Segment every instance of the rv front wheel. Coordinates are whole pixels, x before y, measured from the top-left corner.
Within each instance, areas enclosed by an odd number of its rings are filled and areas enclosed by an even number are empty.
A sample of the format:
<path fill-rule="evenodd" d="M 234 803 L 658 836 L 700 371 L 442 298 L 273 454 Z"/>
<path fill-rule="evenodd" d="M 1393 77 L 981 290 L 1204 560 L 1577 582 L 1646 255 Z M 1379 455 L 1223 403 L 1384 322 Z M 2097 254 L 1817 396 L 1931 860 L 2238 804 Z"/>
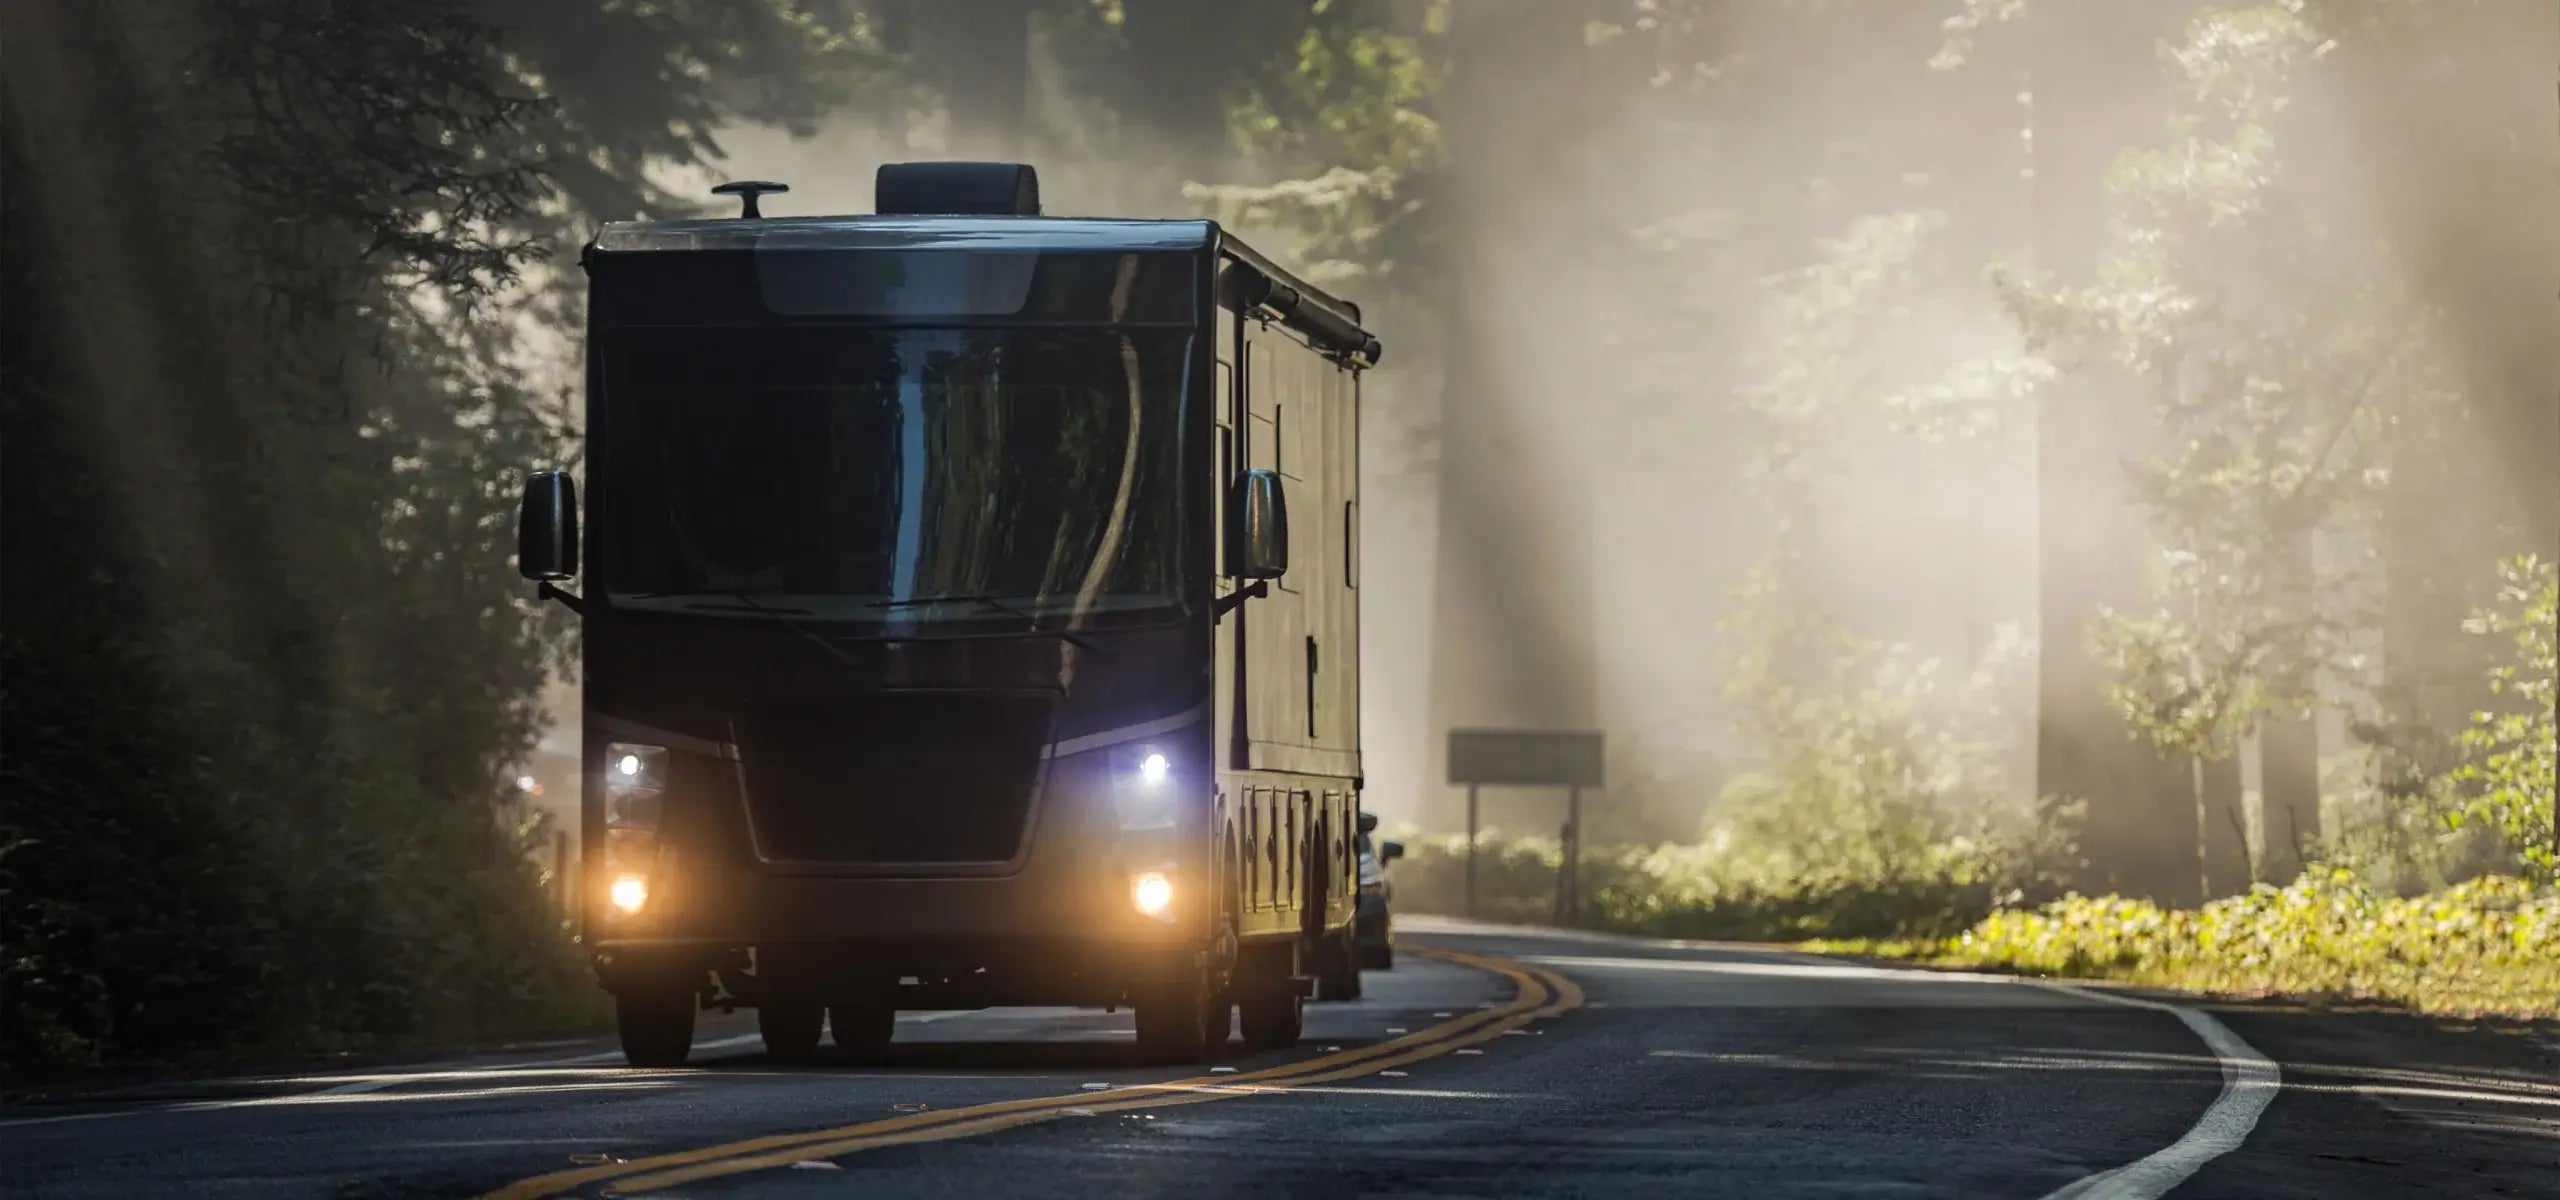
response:
<path fill-rule="evenodd" d="M 667 985 L 630 983 L 616 994 L 617 1033 L 627 1062 L 634 1067 L 664 1068 L 682 1066 L 689 1054 L 696 1018 L 696 998 L 692 990 Z"/>

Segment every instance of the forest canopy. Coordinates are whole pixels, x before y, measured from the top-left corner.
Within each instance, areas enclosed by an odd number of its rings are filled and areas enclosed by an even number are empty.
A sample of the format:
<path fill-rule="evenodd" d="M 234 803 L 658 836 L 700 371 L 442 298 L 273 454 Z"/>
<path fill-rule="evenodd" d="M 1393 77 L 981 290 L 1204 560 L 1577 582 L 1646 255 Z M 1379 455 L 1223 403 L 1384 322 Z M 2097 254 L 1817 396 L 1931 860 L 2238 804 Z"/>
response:
<path fill-rule="evenodd" d="M 975 0 L 222 0 L 12 4 L 0 145 L 0 789 L 0 1048 L 12 1073 L 585 1029 L 596 1003 L 554 898 L 549 830 L 512 782 L 549 721 L 544 686 L 574 676 L 576 627 L 513 574 L 512 507 L 523 472 L 582 462 L 576 248 L 600 221 L 707 212 L 706 180 L 781 173 L 811 205 L 857 194 L 880 158 L 1015 157 L 1040 164 L 1054 210 L 1217 216 L 1363 303 L 1399 351 L 1367 393 L 1369 804 L 1434 831 L 1456 823 L 1431 764 L 1451 724 L 1606 725 L 1617 783 L 1593 814 L 1630 927 L 1950 934 L 1993 911 L 2077 888 L 2184 906 L 2334 868 L 2392 895 L 2511 875 L 2547 895 L 2552 874 L 2551 570 L 2560 549 L 2560 384 L 2553 361 L 2559 18 L 2540 0 L 1942 0 Z"/>

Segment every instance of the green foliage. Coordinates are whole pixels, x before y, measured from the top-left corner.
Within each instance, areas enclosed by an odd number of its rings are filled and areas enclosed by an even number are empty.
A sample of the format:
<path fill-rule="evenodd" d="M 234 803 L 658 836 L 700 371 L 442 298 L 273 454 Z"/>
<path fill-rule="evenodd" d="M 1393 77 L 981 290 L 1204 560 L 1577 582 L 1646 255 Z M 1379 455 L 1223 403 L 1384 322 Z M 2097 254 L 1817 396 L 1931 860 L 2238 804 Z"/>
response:
<path fill-rule="evenodd" d="M 2464 815 L 2469 802 L 2461 795 L 2450 770 L 2431 776 L 2411 773 L 2393 750 L 2368 744 L 2332 759 L 2323 788 L 2325 817 L 2335 817 L 2335 829 L 2313 847 L 2313 858 L 2325 867 L 2345 870 L 2376 891 L 2407 896 L 2439 889 L 2486 872 L 2515 869 L 2516 856 L 2498 835 Z"/>
<path fill-rule="evenodd" d="M 1937 213 L 1901 212 L 1862 217 L 1772 287 L 1773 346 L 1768 373 L 1744 395 L 1754 449 L 1748 479 L 1771 545 L 1729 597 L 1717 624 L 1725 646 L 1724 686 L 1743 730 L 1761 749 L 1760 762 L 1725 786 L 1696 845 L 1662 846 L 1627 859 L 1624 883 L 1599 891 L 1602 918 L 1617 928 L 1694 936 L 1794 937 L 1933 932 L 1957 928 L 2030 889 L 2041 891 L 2066 849 L 2026 807 L 2009 801 L 2004 769 L 2011 734 L 2002 699 L 2019 691 L 2029 645 L 2014 627 L 2000 630 L 1970 673 L 1955 676 L 1940 659 L 1863 634 L 1828 605 L 1829 586 L 1806 565 L 1804 544 L 1846 483 L 1928 440 L 1995 431 L 2007 425 L 2035 372 L 2012 363 L 1951 361 L 1943 351 L 1880 352 L 1907 335 L 1909 304 L 1950 273 L 1936 242 L 1947 222 Z"/>
<path fill-rule="evenodd" d="M 2031 9 L 2030 0 L 1958 0 L 1955 13 L 1944 20 L 1944 42 L 1929 63 L 1933 69 L 1950 70 L 1962 67 L 1978 53 L 1978 45 L 1987 31 L 1998 31 L 2027 19 Z"/>
<path fill-rule="evenodd" d="M 1390 26 L 1385 14 L 1363 5 L 1318 0 L 1307 7 L 1307 20 L 1276 69 L 1258 74 L 1248 99 L 1237 107 L 1229 122 L 1236 145 L 1252 154 L 1288 161 L 1350 161 L 1408 174 L 1426 162 L 1438 136 L 1437 124 L 1422 110 L 1445 74 L 1424 55 L 1420 37 Z M 1438 30 L 1446 21 L 1429 17 L 1422 28 Z"/>
<path fill-rule="evenodd" d="M 1941 664 L 1901 646 L 1882 646 L 1848 633 L 1765 567 L 1739 592 L 1723 627 L 1737 649 L 1727 686 L 1764 750 L 1764 763 L 1730 782 L 1710 812 L 1699 844 L 1658 848 L 1634 860 L 1628 885 L 1601 891 L 1601 909 L 1614 927 L 1680 936 L 1780 938 L 1917 934 L 1948 930 L 2029 892 L 2044 892 L 2070 851 L 2054 825 L 2004 799 L 2000 697 L 2015 688 L 2012 673 L 2027 661 L 2024 641 L 2012 631 L 1967 678 L 1949 681 Z"/>
<path fill-rule="evenodd" d="M 2038 840 L 2033 823 L 1864 791 L 1808 792 L 1765 779 L 1745 783 L 1726 798 L 1701 842 L 1587 849 L 1582 866 L 1584 924 L 1614 931 L 1656 936 L 1759 940 L 1819 938 L 1950 936 L 2022 896 L 2050 892 L 2048 865 L 2062 848 Z M 1553 838 L 1480 834 L 1477 891 L 1479 917 L 1518 922 L 1545 922 L 1553 917 L 1560 847 Z M 1463 912 L 1465 838 L 1448 835 L 1408 839 L 1409 856 L 1392 867 L 1400 911 Z"/>
<path fill-rule="evenodd" d="M 424 776 L 387 769 L 377 747 L 397 733 L 375 713 L 297 714 L 294 730 L 236 724 L 227 706 L 234 697 L 272 695 L 254 666 L 177 634 L 135 637 L 76 659 L 36 652 L 12 637 L 1 714 L 12 734 L 0 778 L 12 801 L 0 842 L 0 911 L 6 914 L 10 955 L 0 967 L 9 1066 L 20 1073 L 108 1063 L 194 1061 L 282 1050 L 323 1050 L 550 1034 L 592 1027 L 598 1003 L 521 846 L 475 805 L 433 795 Z"/>
<path fill-rule="evenodd" d="M 2506 640 L 2513 647 L 2514 661 L 2493 668 L 2488 685 L 2502 701 L 2502 710 L 2477 712 L 2461 741 L 2473 757 L 2452 778 L 2464 805 L 2449 815 L 2452 825 L 2472 820 L 2495 830 L 2513 849 L 2525 870 L 2547 884 L 2555 874 L 2555 725 L 2555 625 L 2560 625 L 2560 567 L 2525 555 L 2501 565 L 2505 583 L 2498 606 L 2474 618 L 2467 627 L 2477 634 Z"/>
<path fill-rule="evenodd" d="M 2193 910 L 2168 910 L 2125 898 L 2068 897 L 2032 911 L 2002 911 L 1945 943 L 1901 948 L 1936 961 L 2066 977 L 2103 977 L 2215 994 L 2296 996 L 2386 1003 L 2430 1013 L 2560 1018 L 2560 893 L 2510 877 L 2486 877 L 2406 900 L 2367 890 L 2346 871 L 2312 872 L 2284 889 L 2269 885 Z"/>
<path fill-rule="evenodd" d="M 1341 287 L 1390 275 L 1399 261 L 1421 254 L 1419 181 L 1441 163 L 1441 134 L 1428 108 L 1446 73 L 1429 55 L 1428 40 L 1443 23 L 1436 15 L 1424 20 L 1420 34 L 1399 28 L 1378 6 L 1320 0 L 1306 8 L 1304 23 L 1282 57 L 1257 69 L 1229 119 L 1232 141 L 1265 176 L 1265 183 L 1188 183 L 1185 194 L 1223 222 L 1241 229 L 1276 231 L 1299 242 L 1292 256 L 1319 285 Z"/>
<path fill-rule="evenodd" d="M 1511 834 L 1487 828 L 1478 832 L 1476 872 L 1477 916 L 1488 919 L 1521 923 L 1543 923 L 1553 918 L 1561 845 L 1555 837 Z M 1401 832 L 1408 856 L 1388 866 L 1397 911 L 1454 914 L 1465 912 L 1466 837 L 1462 834 L 1421 835 L 1408 831 Z M 1623 851 L 1607 849 L 1586 851 L 1583 876 L 1597 888 L 1605 888 L 1623 877 Z"/>
<path fill-rule="evenodd" d="M 2196 15 L 2168 59 L 2183 98 L 2159 144 L 2123 151 L 2109 174 L 2110 236 L 2096 282 L 2081 288 L 2014 286 L 2010 300 L 2034 346 L 2079 372 L 2121 372 L 2145 384 L 2165 449 L 2133 465 L 2133 485 L 2165 550 L 2152 575 L 2153 608 L 2106 613 L 2093 633 L 2100 654 L 2119 665 L 2108 697 L 2132 728 L 2165 749 L 2220 759 L 2265 713 L 2306 706 L 2320 677 L 2357 668 L 2349 633 L 2369 623 L 2374 600 L 2367 556 L 2314 555 L 2314 535 L 2370 535 L 2379 497 L 2392 478 L 2384 450 L 2401 430 L 2441 417 L 2450 402 L 2446 371 L 2386 246 L 2360 243 L 2354 230 L 2304 215 L 2306 156 L 2320 134 L 2288 113 L 2297 94 L 2315 85 L 2327 42 L 2294 3 L 2219 6 Z"/>
<path fill-rule="evenodd" d="M 1945 245 L 1948 215 L 1930 209 L 1867 213 L 1817 244 L 1814 261 L 1769 281 L 1771 344 L 1768 372 L 1744 393 L 1748 412 L 1756 423 L 1752 468 L 1765 500 L 1790 513 L 1817 504 L 1821 492 L 1807 490 L 1926 446 L 2017 430 L 2052 366 L 2039 359 L 2011 354 L 1961 360 L 1926 342 L 1914 344 L 1912 311 L 1966 276 Z M 1656 229 L 1645 235 L 1650 244 L 1675 246 L 1681 235 Z"/>
<path fill-rule="evenodd" d="M 1661 850 L 1647 860 L 1645 875 L 1656 886 L 1618 898 L 1626 919 L 1638 927 L 1723 925 L 1731 936 L 1843 936 L 1912 932 L 1962 923 L 2028 890 L 2041 891 L 2069 853 L 2056 825 L 2004 799 L 2002 696 L 2016 690 L 2015 672 L 2029 661 L 2025 639 L 2012 630 L 1967 678 L 1950 681 L 1939 662 L 1848 634 L 1764 568 L 1737 596 L 1723 627 L 1737 649 L 1727 686 L 1765 752 L 1765 763 L 1729 784 L 1710 813 L 1701 846 Z"/>
<path fill-rule="evenodd" d="M 599 1001 L 508 812 L 505 779 L 534 742 L 540 686 L 570 645 L 559 611 L 530 603 L 511 569 L 514 488 L 524 469 L 576 462 L 579 450 L 539 345 L 576 318 L 551 264 L 585 223 L 657 201 L 643 167 L 709 152 L 711 127 L 739 112 L 783 119 L 833 101 L 816 85 L 783 94 L 743 76 L 785 62 L 810 81 L 853 50 L 794 6 L 553 0 L 509 7 L 505 31 L 464 0 L 393 0 L 360 6 L 236 0 L 199 9 L 140 3 L 58 4 L 13 48 L 0 211 L 0 340 L 7 630 L 0 638 L 0 778 L 9 800 L 0 818 L 0 1050 L 11 1073 L 498 1037 L 594 1026 Z"/>
<path fill-rule="evenodd" d="M 1739 781 L 1719 803 L 1702 844 L 1658 847 L 1634 861 L 1629 883 L 1601 891 L 1599 908 L 1613 928 L 1666 936 L 1795 940 L 1818 937 L 1924 936 L 1948 933 L 2021 896 L 2048 891 L 2050 870 L 2063 848 L 2040 838 L 2037 824 L 2016 814 L 1880 785 L 1853 759 L 1824 759 L 1811 778 L 1773 774 Z"/>
<path fill-rule="evenodd" d="M 2543 884 L 2553 881 L 2553 707 L 2555 590 L 2553 563 L 2521 555 L 2500 565 L 2504 586 L 2495 602 L 2464 623 L 2469 631 L 2496 647 L 2503 660 L 2485 671 L 2483 696 L 2492 706 L 2477 712 L 2444 750 L 2371 741 L 2345 763 L 2329 790 L 2341 829 L 2319 849 L 2322 863 L 2347 870 L 2375 889 L 2403 893 L 2436 888 L 2484 873 L 2512 873 Z"/>

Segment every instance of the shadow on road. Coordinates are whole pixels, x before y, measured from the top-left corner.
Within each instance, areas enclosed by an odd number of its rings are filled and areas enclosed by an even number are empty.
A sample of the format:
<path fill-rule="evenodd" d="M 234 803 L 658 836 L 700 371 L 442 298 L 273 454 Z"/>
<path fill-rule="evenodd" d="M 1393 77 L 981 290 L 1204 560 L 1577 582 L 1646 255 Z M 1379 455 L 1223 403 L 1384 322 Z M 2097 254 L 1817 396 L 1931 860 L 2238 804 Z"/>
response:
<path fill-rule="evenodd" d="M 698 1063 L 705 1070 L 744 1067 L 771 1070 L 856 1074 L 926 1069 L 997 1072 L 1053 1070 L 1104 1071 L 1153 1071 L 1177 1074 L 1196 1073 L 1215 1067 L 1249 1068 L 1277 1064 L 1315 1052 L 1355 1049 L 1376 1043 L 1380 1038 L 1346 1038 L 1308 1039 L 1293 1051 L 1251 1052 L 1240 1042 L 1231 1042 L 1221 1054 L 1193 1066 L 1168 1066 L 1147 1062 L 1132 1039 L 1101 1036 L 1085 1040 L 943 1040 L 894 1043 L 885 1054 L 858 1061 L 826 1046 L 809 1062 L 796 1064 L 774 1063 L 758 1052 Z"/>

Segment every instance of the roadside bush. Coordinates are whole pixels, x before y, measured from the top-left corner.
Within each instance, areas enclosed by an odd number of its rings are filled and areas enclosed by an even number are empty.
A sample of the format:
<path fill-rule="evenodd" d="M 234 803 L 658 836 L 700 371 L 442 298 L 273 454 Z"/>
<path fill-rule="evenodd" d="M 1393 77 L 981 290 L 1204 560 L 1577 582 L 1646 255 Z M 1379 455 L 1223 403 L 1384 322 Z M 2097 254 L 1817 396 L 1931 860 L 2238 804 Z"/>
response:
<path fill-rule="evenodd" d="M 381 745 L 393 717 L 280 702 L 250 667 L 207 649 L 145 639 L 76 658 L 36 653 L 9 639 L 0 708 L 10 739 L 0 778 L 10 802 L 0 826 L 1 1050 L 9 1076 L 22 1080 L 99 1067 L 206 1063 L 272 1054 L 393 1048 L 592 1030 L 603 1015 L 595 991 L 522 846 L 492 818 L 495 807 L 437 795 Z"/>
<path fill-rule="evenodd" d="M 2503 587 L 2497 605 L 2465 624 L 2471 633 L 2510 640 L 2515 660 L 2492 670 L 2487 684 L 2502 707 L 2478 713 L 2461 740 L 2470 757 L 2451 782 L 2464 803 L 2451 822 L 2457 829 L 2467 822 L 2493 830 L 2514 850 L 2521 870 L 2547 884 L 2560 872 L 2560 845 L 2555 844 L 2555 754 L 2560 754 L 2560 729 L 2555 728 L 2555 688 L 2560 688 L 2560 565 L 2525 555 L 2502 564 Z"/>
<path fill-rule="evenodd" d="M 1993 806 L 1922 792 L 1805 777 L 1810 761 L 1793 772 L 1746 779 L 1729 790 L 1699 844 L 1662 846 L 1630 859 L 1626 880 L 1600 893 L 1602 918 L 1613 928 L 1662 936 L 1788 940 L 1819 937 L 1925 936 L 1954 933 L 2004 904 L 2041 892 L 2062 845 L 2039 836 L 2035 822 Z"/>
<path fill-rule="evenodd" d="M 2552 881 L 2554 622 L 2560 619 L 2560 577 L 2551 564 L 2526 556 L 2503 563 L 2499 603 L 2466 623 L 2472 633 L 2510 640 L 2514 658 L 2490 671 L 2492 704 L 2443 747 L 2383 746 L 2345 792 L 2347 825 L 2323 847 L 2324 864 L 2281 888 L 2269 884 L 2187 911 L 2120 897 L 2068 896 L 2037 908 L 1994 912 L 1955 937 L 1843 942 L 1821 947 L 2044 975 L 2118 978 L 2157 986 L 2230 995 L 2287 995 L 2382 1003 L 2438 1014 L 2560 1018 L 2560 891 Z"/>
<path fill-rule="evenodd" d="M 1490 921 L 1542 923 L 1553 919 L 1561 845 L 1558 839 L 1487 829 L 1479 832 L 1477 870 L 1477 916 Z M 1465 912 L 1466 837 L 1462 834 L 1424 835 L 1407 830 L 1400 834 L 1407 847 L 1407 858 L 1391 865 L 1397 910 L 1456 915 Z M 1586 896 L 1616 884 L 1625 878 L 1630 851 L 1624 847 L 1586 848 L 1582 868 Z"/>
<path fill-rule="evenodd" d="M 1586 849 L 1582 867 L 1584 925 L 1651 936 L 1753 940 L 1951 936 L 1981 920 L 2001 905 L 2048 892 L 2049 864 L 2058 860 L 2060 845 L 2038 835 L 2032 822 L 1865 793 L 1830 791 L 1791 792 L 1753 781 L 1733 792 L 1702 842 Z M 1561 850 L 1555 839 L 1484 832 L 1479 841 L 1477 916 L 1508 922 L 1551 919 Z M 1464 909 L 1465 837 L 1408 837 L 1409 858 L 1394 867 L 1399 909 L 1454 914 Z"/>
<path fill-rule="evenodd" d="M 2014 630 L 1961 678 L 1909 647 L 1860 639 L 1794 600 L 1784 559 L 1758 568 L 1723 625 L 1737 647 L 1730 691 L 1769 754 L 1763 765 L 1726 785 L 1694 842 L 1587 849 L 1582 867 L 1585 925 L 1658 936 L 1755 940 L 1952 936 L 2005 905 L 2052 895 L 2070 853 L 2070 813 L 2058 807 L 2041 815 L 2004 799 L 2005 742 L 1998 697 L 2014 693 L 2026 646 Z M 1486 834 L 1479 848 L 1478 916 L 1513 920 L 1550 918 L 1559 852 L 1555 840 Z M 1415 911 L 1461 912 L 1464 837 L 1408 838 L 1412 857 L 1398 868 L 1398 906 Z"/>
<path fill-rule="evenodd" d="M 2003 911 L 1939 946 L 1917 948 L 1921 956 L 1942 962 L 2065 977 L 2109 977 L 2166 987 L 2231 995 L 2292 995 L 2381 1002 L 2431 1013 L 2560 1018 L 2560 892 L 2508 876 L 2483 877 L 2430 894 L 2403 899 L 2375 893 L 2342 870 L 2309 873 L 2281 890 L 2269 885 L 2192 910 L 2164 910 L 2142 901 L 2072 896 L 2031 911 Z"/>
<path fill-rule="evenodd" d="M 2500 563 L 2501 588 L 2494 603 L 2465 622 L 2466 632 L 2501 643 L 2486 673 L 2483 705 L 2458 732 L 2377 722 L 2356 727 L 2361 745 L 2323 790 L 2339 819 L 2337 831 L 2319 848 L 2322 865 L 2351 870 L 2363 883 L 2389 893 L 2414 894 L 2485 874 L 2513 874 L 2535 883 L 2554 883 L 2555 631 L 2560 618 L 2560 569 L 2531 555 Z"/>

